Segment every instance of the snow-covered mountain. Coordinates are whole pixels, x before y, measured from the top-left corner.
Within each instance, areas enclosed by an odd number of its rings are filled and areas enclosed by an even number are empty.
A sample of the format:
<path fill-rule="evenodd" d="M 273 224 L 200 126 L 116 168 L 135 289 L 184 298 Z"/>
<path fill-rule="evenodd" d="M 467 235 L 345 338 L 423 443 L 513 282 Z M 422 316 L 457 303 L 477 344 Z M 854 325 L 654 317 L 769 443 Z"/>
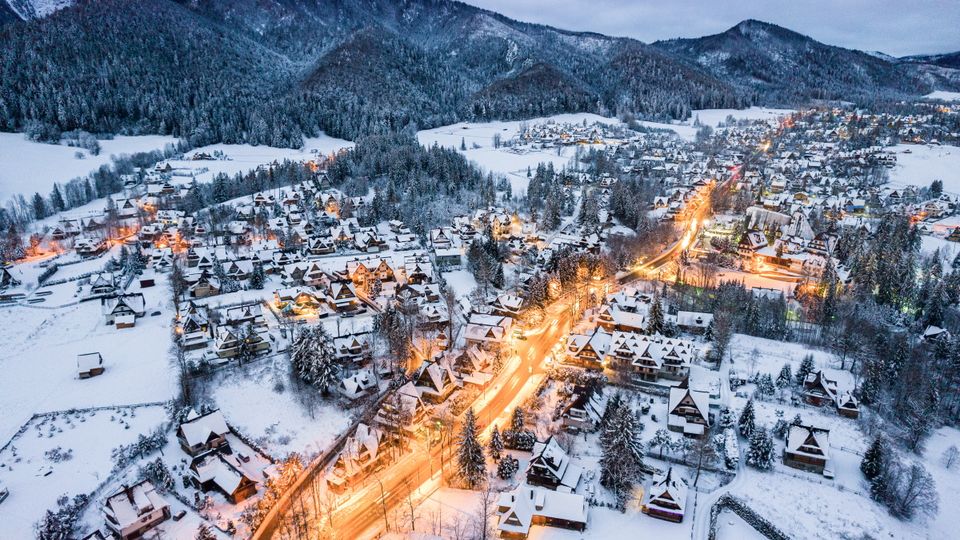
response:
<path fill-rule="evenodd" d="M 443 0 L 92 0 L 54 11 L 54 0 L 7 0 L 7 12 L 51 15 L 0 25 L 0 65 L 11 66 L 0 83 L 0 130 L 34 129 L 50 135 L 77 128 L 100 132 L 158 133 L 189 137 L 195 142 L 248 142 L 290 146 L 320 128 L 347 139 L 387 129 L 444 125 L 466 119 L 517 118 L 565 112 L 633 112 L 649 117 L 684 118 L 694 109 L 739 107 L 751 104 L 795 104 L 813 98 L 858 100 L 926 94 L 947 79 L 939 68 L 924 72 L 863 53 L 825 45 L 786 29 L 749 20 L 724 33 L 694 40 L 648 43 L 521 22 L 459 2 Z"/>
<path fill-rule="evenodd" d="M 74 5 L 77 0 L 4 0 L 6 7 L 22 20 L 27 20 L 45 17 L 61 9 Z M 0 3 L 0 11 L 2 11 L 2 3 Z"/>
<path fill-rule="evenodd" d="M 761 99 L 787 102 L 808 98 L 855 100 L 879 95 L 916 94 L 929 86 L 914 70 L 893 58 L 823 44 L 809 37 L 776 25 L 754 20 L 747 20 L 719 34 L 694 39 L 679 39 L 657 42 L 653 46 L 685 58 L 731 84 L 756 93 Z"/>

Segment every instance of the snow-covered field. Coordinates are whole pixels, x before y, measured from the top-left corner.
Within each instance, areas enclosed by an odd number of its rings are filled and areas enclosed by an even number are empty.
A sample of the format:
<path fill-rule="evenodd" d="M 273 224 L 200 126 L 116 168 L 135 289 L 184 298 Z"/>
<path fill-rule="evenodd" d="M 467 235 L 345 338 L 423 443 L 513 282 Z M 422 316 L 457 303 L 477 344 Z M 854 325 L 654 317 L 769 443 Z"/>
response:
<path fill-rule="evenodd" d="M 112 467 L 111 450 L 119 446 L 135 442 L 140 434 L 148 433 L 161 425 L 166 417 L 163 406 L 146 407 L 64 413 L 54 418 L 40 418 L 32 420 L 24 433 L 0 453 L 0 484 L 10 490 L 10 497 L 0 505 L 0 538 L 34 538 L 33 524 L 39 520 L 47 509 L 55 508 L 58 497 L 65 494 L 71 496 L 92 491 L 107 479 Z M 59 447 L 61 453 L 70 453 L 70 458 L 57 461 L 56 451 Z"/>
<path fill-rule="evenodd" d="M 335 153 L 341 149 L 354 147 L 352 142 L 322 134 L 318 137 L 304 139 L 304 146 L 300 149 L 278 148 L 266 146 L 255 146 L 247 144 L 215 144 L 197 148 L 185 153 L 186 160 L 167 160 L 174 169 L 174 180 L 190 182 L 191 176 L 202 182 L 211 180 L 216 174 L 223 173 L 230 175 L 251 170 L 260 165 L 287 160 L 306 160 Z M 214 154 L 221 151 L 228 159 L 211 161 L 205 160 L 189 160 L 191 156 L 200 153 Z"/>
<path fill-rule="evenodd" d="M 333 396 L 325 400 L 317 399 L 313 406 L 297 401 L 295 389 L 289 388 L 278 391 L 268 370 L 255 370 L 255 375 L 233 372 L 236 377 L 219 383 L 214 393 L 214 399 L 230 423 L 247 436 L 255 440 L 268 452 L 277 457 L 282 457 L 291 452 L 299 452 L 308 458 L 325 450 L 351 423 L 350 413 L 339 406 Z M 284 386 L 291 384 L 286 377 L 282 377 Z"/>
<path fill-rule="evenodd" d="M 505 142 L 516 136 L 522 123 L 533 125 L 545 123 L 551 121 L 559 124 L 570 123 L 581 123 L 585 120 L 590 125 L 598 122 L 610 125 L 620 125 L 619 120 L 590 113 L 578 113 L 574 114 L 563 114 L 520 121 L 499 121 L 483 123 L 462 122 L 418 132 L 417 136 L 420 143 L 426 146 L 437 144 L 443 147 L 459 149 L 462 141 L 468 149 L 460 152 L 485 171 L 507 175 L 514 195 L 522 195 L 526 190 L 529 181 L 526 175 L 527 167 L 535 169 L 539 163 L 552 163 L 557 170 L 569 165 L 579 147 L 569 146 L 551 149 L 532 149 L 526 148 L 520 151 L 508 148 L 494 148 L 493 138 L 496 133 Z"/>
<path fill-rule="evenodd" d="M 765 120 L 774 119 L 796 112 L 791 109 L 778 109 L 759 107 L 754 106 L 746 109 L 715 109 L 693 110 L 690 119 L 670 123 L 641 121 L 640 124 L 651 128 L 672 130 L 680 137 L 689 141 L 693 141 L 699 128 L 692 126 L 698 119 L 700 124 L 716 128 L 720 122 L 726 121 L 730 115 L 737 120 Z"/>
<path fill-rule="evenodd" d="M 890 148 L 897 155 L 897 164 L 890 172 L 890 183 L 894 185 L 913 185 L 921 187 L 928 187 L 935 180 L 942 180 L 944 185 L 944 191 L 954 194 L 960 194 L 960 148 L 951 146 L 900 144 Z"/>
<path fill-rule="evenodd" d="M 960 101 L 960 92 L 945 91 L 941 90 L 936 90 L 924 96 L 925 98 L 932 99 L 947 101 Z"/>
<path fill-rule="evenodd" d="M 696 110 L 692 112 L 691 119 L 687 123 L 691 123 L 698 118 L 701 124 L 713 127 L 717 127 L 718 123 L 725 121 L 730 115 L 737 120 L 767 120 L 774 119 L 791 114 L 796 111 L 792 109 L 781 109 L 752 106 L 746 109 L 714 109 Z"/>
<path fill-rule="evenodd" d="M 147 302 L 147 316 L 139 319 L 134 328 L 118 330 L 103 323 L 98 300 L 55 309 L 27 306 L 13 306 L 0 309 L 0 341 L 4 344 L 0 356 L 0 411 L 0 441 L 4 442 L 35 413 L 81 407 L 131 404 L 167 400 L 173 395 L 175 384 L 173 371 L 169 365 L 170 313 L 162 299 L 166 288 L 159 286 L 143 291 Z M 102 375 L 84 380 L 77 379 L 76 355 L 89 352 L 99 352 L 103 357 L 106 370 Z M 161 316 L 150 316 L 151 312 L 160 309 Z"/>
<path fill-rule="evenodd" d="M 749 524 L 732 511 L 725 510 L 718 515 L 717 540 L 762 540 L 766 537 L 761 534 Z"/>
<path fill-rule="evenodd" d="M 17 194 L 32 195 L 35 191 L 47 196 L 56 182 L 65 182 L 77 177 L 85 176 L 103 165 L 111 163 L 112 156 L 163 149 L 165 145 L 175 143 L 176 137 L 152 135 L 146 136 L 117 136 L 109 140 L 100 140 L 101 152 L 95 157 L 84 149 L 64 145 L 40 143 L 27 140 L 22 133 L 0 133 L 0 203 Z M 84 159 L 75 158 L 77 151 L 84 155 Z"/>

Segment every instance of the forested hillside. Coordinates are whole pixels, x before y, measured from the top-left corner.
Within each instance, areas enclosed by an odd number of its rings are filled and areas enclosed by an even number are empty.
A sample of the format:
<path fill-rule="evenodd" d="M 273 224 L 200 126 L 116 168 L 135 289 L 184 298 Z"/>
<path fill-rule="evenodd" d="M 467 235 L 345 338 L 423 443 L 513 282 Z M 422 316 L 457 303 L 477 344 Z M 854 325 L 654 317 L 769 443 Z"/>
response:
<path fill-rule="evenodd" d="M 655 43 L 655 47 L 685 58 L 707 70 L 717 77 L 750 93 L 756 102 L 786 104 L 808 99 L 829 99 L 849 101 L 887 99 L 910 94 L 920 94 L 930 90 L 929 85 L 914 70 L 897 62 L 862 52 L 826 45 L 803 35 L 775 25 L 749 19 L 722 33 L 701 38 L 669 40 Z"/>
<path fill-rule="evenodd" d="M 560 112 L 635 113 L 648 118 L 685 118 L 691 110 L 818 98 L 894 96 L 929 91 L 930 77 L 919 79 L 885 61 L 863 54 L 823 45 L 783 29 L 788 39 L 757 23 L 707 39 L 705 46 L 688 39 L 651 46 L 629 39 L 570 32 L 514 20 L 450 0 L 337 0 L 318 2 L 291 0 L 98 0 L 81 2 L 41 18 L 22 22 L 10 16 L 0 30 L 0 130 L 25 130 L 38 139 L 55 140 L 61 131 L 79 129 L 95 132 L 173 134 L 198 145 L 216 141 L 293 146 L 320 130 L 352 140 L 366 134 L 436 126 L 466 119 L 516 118 Z M 728 47 L 728 41 L 737 45 L 724 62 L 702 62 L 697 51 L 705 47 Z M 755 43 L 762 32 L 772 35 L 776 48 L 766 52 Z M 785 52 L 783 43 L 803 52 L 781 63 L 773 55 Z M 861 67 L 849 69 L 854 54 Z"/>

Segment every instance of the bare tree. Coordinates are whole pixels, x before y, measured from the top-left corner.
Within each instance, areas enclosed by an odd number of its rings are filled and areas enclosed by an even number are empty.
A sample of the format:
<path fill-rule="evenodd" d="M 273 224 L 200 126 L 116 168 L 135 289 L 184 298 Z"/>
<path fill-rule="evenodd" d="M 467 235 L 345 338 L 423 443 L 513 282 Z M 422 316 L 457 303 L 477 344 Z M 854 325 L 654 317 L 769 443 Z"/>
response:
<path fill-rule="evenodd" d="M 924 467 L 918 463 L 914 463 L 909 466 L 901 466 L 893 467 L 891 471 L 891 480 L 888 484 L 888 502 L 891 514 L 899 518 L 908 520 L 920 514 L 935 516 L 939 508 L 939 499 L 934 480 Z"/>
<path fill-rule="evenodd" d="M 476 533 L 473 537 L 482 540 L 487 540 L 494 537 L 495 533 L 492 526 L 493 520 L 492 518 L 497 508 L 496 499 L 498 495 L 491 487 L 491 483 L 488 478 L 485 489 L 481 492 L 481 497 L 476 510 L 475 523 Z"/>
<path fill-rule="evenodd" d="M 952 445 L 946 449 L 942 455 L 941 459 L 943 465 L 946 469 L 951 470 L 956 466 L 958 459 L 960 459 L 960 452 L 956 446 L 957 445 Z"/>

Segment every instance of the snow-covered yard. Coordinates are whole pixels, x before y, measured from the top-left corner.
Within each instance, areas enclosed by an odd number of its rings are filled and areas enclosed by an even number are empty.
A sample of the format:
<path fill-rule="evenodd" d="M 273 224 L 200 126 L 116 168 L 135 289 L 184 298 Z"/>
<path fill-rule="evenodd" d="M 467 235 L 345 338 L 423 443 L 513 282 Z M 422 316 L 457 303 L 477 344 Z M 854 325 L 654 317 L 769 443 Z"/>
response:
<path fill-rule="evenodd" d="M 251 366 L 250 370 L 230 370 L 217 385 L 212 397 L 230 424 L 255 441 L 274 457 L 280 458 L 291 452 L 299 452 L 307 459 L 326 450 L 332 441 L 351 425 L 351 412 L 342 408 L 334 395 L 322 400 L 317 390 L 304 390 L 317 393 L 316 399 L 304 403 L 297 397 L 297 389 L 291 388 L 289 379 L 283 375 L 272 375 L 272 366 Z"/>
<path fill-rule="evenodd" d="M 33 524 L 39 520 L 45 511 L 56 507 L 57 498 L 65 494 L 71 496 L 92 491 L 107 479 L 113 466 L 111 451 L 118 446 L 134 443 L 141 434 L 148 433 L 162 425 L 167 415 L 161 405 L 135 408 L 122 407 L 114 409 L 71 412 L 31 420 L 23 433 L 15 438 L 0 454 L 0 484 L 10 490 L 10 497 L 0 505 L 0 538 L 30 538 L 34 536 Z M 94 501 L 90 506 L 97 506 L 100 501 Z"/>

